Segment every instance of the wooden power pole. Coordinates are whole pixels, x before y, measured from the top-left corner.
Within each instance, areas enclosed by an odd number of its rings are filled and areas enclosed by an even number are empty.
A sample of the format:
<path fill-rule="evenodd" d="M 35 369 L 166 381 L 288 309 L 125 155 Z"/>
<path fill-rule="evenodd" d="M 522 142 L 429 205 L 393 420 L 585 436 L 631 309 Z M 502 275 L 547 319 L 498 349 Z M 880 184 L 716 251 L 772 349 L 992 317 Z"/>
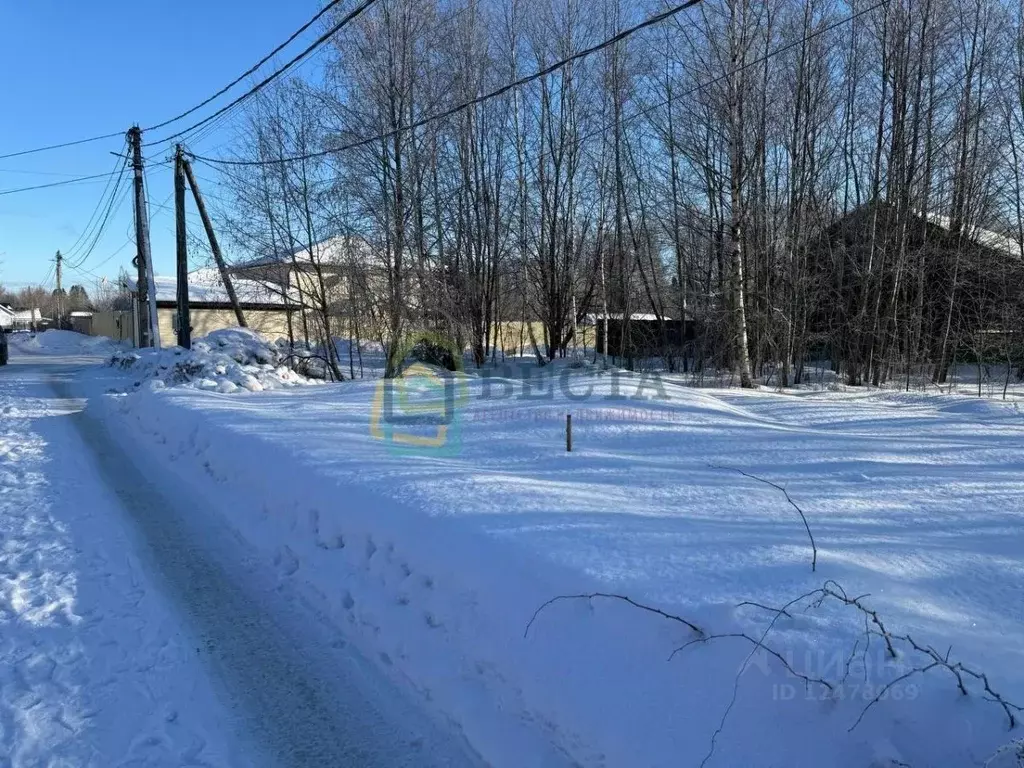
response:
<path fill-rule="evenodd" d="M 139 347 L 159 346 L 158 335 L 154 329 L 156 321 L 156 305 L 155 288 L 151 267 L 151 257 L 149 225 L 146 207 L 143 171 L 142 142 L 142 133 L 140 127 L 136 126 L 128 131 L 129 142 L 131 146 L 134 174 L 134 198 L 135 227 L 137 250 L 136 264 L 138 273 L 136 286 L 138 298 Z"/>
<path fill-rule="evenodd" d="M 185 207 L 186 201 L 186 181 L 184 171 L 184 158 L 181 144 L 176 146 L 175 159 L 175 174 L 174 183 L 176 226 L 176 253 L 177 315 L 178 319 L 177 342 L 181 348 L 191 349 L 191 326 L 189 298 L 187 236 Z"/>
<path fill-rule="evenodd" d="M 182 155 L 181 162 L 209 240 L 211 249 L 224 286 L 240 327 L 247 328 L 247 324 L 239 303 L 210 218 L 188 158 Z"/>
<path fill-rule="evenodd" d="M 55 295 L 56 301 L 57 327 L 62 329 L 63 323 L 63 312 L 64 304 L 62 295 L 63 289 L 62 281 L 63 273 L 63 257 L 59 250 L 56 254 L 56 288 Z"/>

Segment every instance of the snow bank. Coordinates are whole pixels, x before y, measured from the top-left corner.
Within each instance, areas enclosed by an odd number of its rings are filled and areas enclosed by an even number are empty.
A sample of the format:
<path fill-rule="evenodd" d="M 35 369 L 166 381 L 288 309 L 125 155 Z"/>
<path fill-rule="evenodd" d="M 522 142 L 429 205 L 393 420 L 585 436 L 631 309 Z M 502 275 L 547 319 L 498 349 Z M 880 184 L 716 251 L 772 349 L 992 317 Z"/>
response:
<path fill-rule="evenodd" d="M 42 333 L 29 335 L 19 333 L 10 335 L 9 339 L 13 347 L 22 353 L 56 355 L 108 355 L 124 347 L 108 337 L 90 336 L 71 331 L 51 329 Z"/>
<path fill-rule="evenodd" d="M 285 363 L 285 353 L 277 346 L 267 342 L 254 332 L 246 329 L 235 328 L 215 331 L 203 338 L 195 340 L 190 351 L 179 347 L 157 350 L 125 350 L 117 352 L 111 358 L 111 364 L 153 383 L 153 388 L 184 387 L 230 394 L 241 391 L 257 392 L 310 385 L 314 381 L 291 370 Z"/>
<path fill-rule="evenodd" d="M 200 483 L 212 510 L 220 510 L 281 580 L 296 585 L 367 654 L 461 729 L 490 765 L 571 765 L 634 768 L 716 765 L 841 766 L 845 768 L 978 764 L 1011 738 L 1003 712 L 969 679 L 970 697 L 961 697 L 947 671 L 912 672 L 929 660 L 901 646 L 898 659 L 889 659 L 879 635 L 866 636 L 863 614 L 836 601 L 800 603 L 784 614 L 770 611 L 833 580 L 877 611 L 889 630 L 936 647 L 988 675 L 994 687 L 1016 704 L 1024 701 L 1023 631 L 1024 524 L 1019 449 L 1024 423 L 1016 412 L 959 413 L 944 398 L 906 403 L 887 398 L 697 391 L 666 382 L 662 400 L 637 399 L 642 379 L 579 372 L 520 397 L 513 379 L 473 380 L 461 419 L 461 448 L 447 456 L 402 452 L 369 436 L 374 381 L 270 393 L 243 401 L 182 389 L 107 399 L 111 414 L 187 481 Z M 781 483 L 806 512 L 820 552 L 815 572 L 802 522 L 779 491 L 723 467 L 736 467 Z M 549 600 L 598 592 L 622 595 L 693 622 L 717 640 L 703 639 L 682 623 L 611 598 Z M 576 448 L 564 452 L 565 412 L 574 413 Z M 780 655 L 757 652 L 749 638 L 760 639 Z M 830 690 L 795 673 L 832 682 Z"/>

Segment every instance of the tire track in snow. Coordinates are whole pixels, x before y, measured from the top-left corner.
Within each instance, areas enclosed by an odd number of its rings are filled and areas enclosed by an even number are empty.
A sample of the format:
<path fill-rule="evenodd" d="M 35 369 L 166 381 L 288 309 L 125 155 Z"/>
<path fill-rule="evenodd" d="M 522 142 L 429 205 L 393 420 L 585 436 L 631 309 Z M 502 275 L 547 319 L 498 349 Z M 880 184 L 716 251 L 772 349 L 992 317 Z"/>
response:
<path fill-rule="evenodd" d="M 220 684 L 222 697 L 232 706 L 235 727 L 246 732 L 269 766 L 388 768 L 480 765 L 460 736 L 447 733 L 391 687 L 373 665 L 355 654 L 336 631 L 259 567 L 246 561 L 252 556 L 216 512 L 186 487 L 163 485 L 153 477 L 156 467 L 139 468 L 104 424 L 84 411 L 72 417 L 84 444 L 90 446 L 100 476 L 117 496 L 143 541 L 142 566 L 160 574 L 166 592 L 189 619 L 198 641 L 197 653 Z M 53 385 L 65 398 L 73 395 L 66 378 L 56 377 Z"/>
<path fill-rule="evenodd" d="M 212 694 L 183 665 L 190 661 L 176 624 L 145 578 L 136 578 L 125 533 L 107 495 L 92 477 L 77 436 L 67 423 L 76 405 L 53 398 L 41 377 L 13 364 L 0 379 L 0 765 L 5 768 L 146 766 L 152 768 L 231 765 L 219 737 L 210 738 L 204 728 L 218 725 Z M 179 716 L 180 710 L 190 704 L 195 711 Z"/>

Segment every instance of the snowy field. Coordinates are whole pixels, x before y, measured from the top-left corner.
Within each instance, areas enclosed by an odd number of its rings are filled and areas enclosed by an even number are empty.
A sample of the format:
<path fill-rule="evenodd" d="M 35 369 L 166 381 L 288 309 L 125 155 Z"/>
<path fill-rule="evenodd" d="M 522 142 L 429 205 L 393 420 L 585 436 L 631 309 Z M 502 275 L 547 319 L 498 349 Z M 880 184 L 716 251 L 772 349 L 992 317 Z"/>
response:
<path fill-rule="evenodd" d="M 1024 731 L 1024 554 L 1024 416 L 1015 404 L 948 394 L 699 390 L 659 379 L 556 368 L 558 378 L 524 393 L 523 381 L 468 380 L 445 445 L 436 450 L 396 445 L 371 435 L 377 381 L 225 394 L 194 386 L 145 385 L 138 369 L 96 368 L 80 379 L 81 391 L 111 422 L 204 499 L 204 514 L 220 513 L 279 583 L 299 592 L 386 674 L 454 727 L 493 766 L 950 766 L 1016 766 L 1013 749 L 985 762 Z M 816 560 L 801 516 L 783 492 L 737 470 L 784 486 L 814 535 Z M 574 415 L 574 452 L 565 453 L 565 413 Z M 626 597 L 569 598 L 544 605 L 554 597 L 596 593 Z M 970 672 L 986 673 L 990 691 Z"/>

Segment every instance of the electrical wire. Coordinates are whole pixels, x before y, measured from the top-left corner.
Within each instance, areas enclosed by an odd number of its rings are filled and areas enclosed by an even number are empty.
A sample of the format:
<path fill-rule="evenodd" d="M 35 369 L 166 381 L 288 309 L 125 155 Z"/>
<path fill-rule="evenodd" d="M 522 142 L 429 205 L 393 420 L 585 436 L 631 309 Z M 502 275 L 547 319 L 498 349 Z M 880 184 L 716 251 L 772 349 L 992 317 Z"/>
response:
<path fill-rule="evenodd" d="M 72 266 L 79 269 L 91 256 L 99 242 L 112 215 L 120 210 L 130 191 L 130 187 L 126 187 L 120 198 L 115 197 L 119 190 L 115 187 L 115 196 L 112 196 L 101 223 L 96 232 L 87 250 L 78 259 Z"/>
<path fill-rule="evenodd" d="M 428 40 L 437 39 L 446 35 L 445 29 L 469 12 L 476 12 L 483 0 L 471 0 L 465 4 L 443 16 L 439 22 L 426 29 L 418 32 L 419 39 Z M 236 109 L 227 112 L 188 137 L 189 146 L 193 147 L 209 138 L 225 123 L 234 116 Z M 211 152 L 219 149 L 225 145 L 220 144 L 207 150 Z M 301 67 L 312 59 L 307 59 L 296 66 Z"/>
<path fill-rule="evenodd" d="M 117 161 L 111 172 L 107 183 L 97 203 L 86 224 L 78 238 L 65 252 L 65 257 L 74 257 L 81 245 L 89 240 L 93 227 L 97 224 L 100 213 L 109 192 L 113 198 L 117 193 L 116 189 L 111 193 L 111 185 L 120 169 L 121 175 L 118 179 L 116 186 L 119 186 L 126 162 Z"/>
<path fill-rule="evenodd" d="M 858 18 L 888 4 L 889 0 L 879 0 L 879 2 L 848 15 L 830 24 L 815 30 L 791 42 L 774 49 L 757 58 L 751 60 L 732 70 L 673 95 L 672 99 L 663 99 L 647 106 L 634 113 L 620 118 L 619 123 L 623 124 L 644 117 L 676 100 L 684 99 L 752 67 L 761 65 L 771 59 L 821 35 L 853 22 Z M 581 142 L 599 135 L 612 128 L 615 124 L 607 124 L 599 129 L 579 137 Z"/>
<path fill-rule="evenodd" d="M 231 83 L 190 109 L 170 119 L 159 123 L 146 130 L 156 130 L 167 126 L 192 114 L 223 95 L 240 82 L 251 75 L 299 37 L 328 12 L 339 4 L 343 0 L 332 0 L 329 3 L 287 39 Z M 57 143 L 0 155 L 0 160 L 14 158 L 92 143 L 119 137 L 124 134 L 122 130 L 110 133 Z"/>
<path fill-rule="evenodd" d="M 490 92 L 465 101 L 447 109 L 394 129 L 390 131 L 334 148 L 292 157 L 258 161 L 224 160 L 193 155 L 197 160 L 224 165 L 246 166 L 271 165 L 317 158 L 348 151 L 385 140 L 455 114 L 485 102 L 547 76 L 574 62 L 592 55 L 616 44 L 643 30 L 660 23 L 698 4 L 703 0 L 687 0 L 646 19 L 593 46 L 586 48 L 528 75 L 508 83 Z"/>
<path fill-rule="evenodd" d="M 230 160 L 190 154 L 196 160 L 211 166 L 264 166 L 313 159 L 352 150 L 393 137 L 403 132 L 418 128 L 499 96 L 543 77 L 572 62 L 608 47 L 630 36 L 641 29 L 651 26 L 676 15 L 683 10 L 697 4 L 702 0 L 690 0 L 667 10 L 640 23 L 597 45 L 576 54 L 528 76 L 507 84 L 496 90 L 388 132 L 329 149 L 307 154 L 267 160 Z M 880 1 L 775 49 L 732 70 L 673 96 L 673 100 L 685 98 L 751 67 L 757 66 L 810 40 L 852 22 L 858 18 L 888 4 L 889 0 Z M 620 119 L 621 123 L 630 122 L 646 116 L 670 103 L 666 98 Z M 602 134 L 612 126 L 607 125 L 579 138 L 583 141 Z"/>
<path fill-rule="evenodd" d="M 60 172 L 13 169 L 4 168 L 0 170 L 0 174 L 13 174 L 56 177 L 71 178 L 85 175 L 87 174 Z"/>
<path fill-rule="evenodd" d="M 0 190 L 0 196 L 4 196 L 26 192 L 78 184 L 84 182 L 88 182 L 108 178 L 110 174 L 108 173 L 99 174 L 79 177 L 56 182 L 26 187 L 4 190 Z"/>
<path fill-rule="evenodd" d="M 42 286 L 46 286 L 51 278 L 55 269 L 55 264 L 51 263 L 45 277 L 44 278 L 41 283 Z"/>
<path fill-rule="evenodd" d="M 266 63 L 294 41 L 336 6 L 345 0 L 331 0 L 328 4 L 288 38 L 249 69 L 226 86 L 200 103 L 177 116 L 145 129 L 147 132 L 161 129 L 194 113 L 226 93 L 243 80 L 256 72 Z"/>
<path fill-rule="evenodd" d="M 229 104 L 189 127 L 172 135 L 150 144 L 156 146 L 172 142 L 207 124 L 232 109 L 257 93 L 305 58 L 330 39 L 334 35 L 357 18 L 371 6 L 375 4 L 378 0 L 364 0 L 361 4 L 347 14 L 337 23 L 333 25 L 310 45 L 283 66 L 272 73 Z M 698 2 L 701 0 L 690 0 L 690 2 Z"/>
<path fill-rule="evenodd" d="M 121 172 L 112 190 L 103 215 L 97 222 L 92 232 L 85 241 L 90 244 L 84 247 L 84 251 L 81 250 L 70 255 L 77 259 L 75 265 L 80 266 L 86 262 L 91 256 L 103 235 L 113 213 L 119 211 L 128 195 L 130 187 L 125 187 L 124 192 L 121 191 L 125 173 L 125 167 L 122 167 Z"/>
<path fill-rule="evenodd" d="M 130 236 L 122 245 L 101 261 L 91 267 L 93 271 L 95 271 L 103 266 L 122 252 L 135 241 Z"/>
<path fill-rule="evenodd" d="M 118 132 L 76 140 L 25 150 L 0 155 L 0 160 L 14 158 L 49 151 L 91 143 L 118 137 L 124 134 L 121 130 Z"/>

